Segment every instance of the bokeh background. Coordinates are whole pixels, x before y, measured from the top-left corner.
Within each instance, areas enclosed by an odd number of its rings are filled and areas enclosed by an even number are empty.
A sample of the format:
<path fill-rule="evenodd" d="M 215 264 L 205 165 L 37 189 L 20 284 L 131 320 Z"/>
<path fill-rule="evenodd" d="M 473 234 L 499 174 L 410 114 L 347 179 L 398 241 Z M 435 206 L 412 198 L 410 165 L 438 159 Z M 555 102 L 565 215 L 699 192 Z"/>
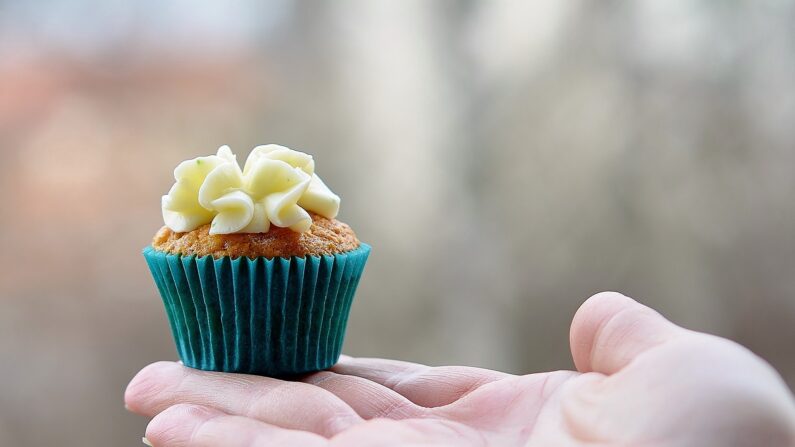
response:
<path fill-rule="evenodd" d="M 213 152 L 228 143 L 242 158 L 257 144 L 276 142 L 314 154 L 322 177 L 343 198 L 341 215 L 374 250 L 351 317 L 345 350 L 351 355 L 391 357 L 433 364 L 468 364 L 521 373 L 572 367 L 567 344 L 568 323 L 581 302 L 599 290 L 619 290 L 649 304 L 683 326 L 736 339 L 772 363 L 792 386 L 795 380 L 795 3 L 784 1 L 437 1 L 161 1 L 110 2 L 47 0 L 32 2 L 0 0 L 0 446 L 137 446 L 147 421 L 124 412 L 121 395 L 128 380 L 149 361 L 176 358 L 167 323 L 140 251 L 162 223 L 158 201 L 172 183 L 172 168 L 181 160 Z"/>

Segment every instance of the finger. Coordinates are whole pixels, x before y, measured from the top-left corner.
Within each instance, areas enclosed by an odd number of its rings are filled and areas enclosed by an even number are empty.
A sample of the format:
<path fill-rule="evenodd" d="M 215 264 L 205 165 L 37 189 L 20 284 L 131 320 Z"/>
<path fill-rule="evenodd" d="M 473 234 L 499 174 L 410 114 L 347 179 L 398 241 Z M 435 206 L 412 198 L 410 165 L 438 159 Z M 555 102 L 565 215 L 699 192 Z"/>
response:
<path fill-rule="evenodd" d="M 333 367 L 332 371 L 342 374 L 362 377 L 394 390 L 416 404 L 429 408 L 447 405 L 461 398 L 484 384 L 512 376 L 508 374 L 484 369 L 454 366 L 432 367 L 409 362 L 380 359 L 343 357 L 339 363 Z"/>
<path fill-rule="evenodd" d="M 334 447 L 367 446 L 412 446 L 416 447 L 477 445 L 485 445 L 484 435 L 475 429 L 450 421 L 443 421 L 433 418 L 413 419 L 398 421 L 381 418 L 375 418 L 342 433 L 330 440 L 330 445 Z M 478 438 L 482 442 L 477 442 Z"/>
<path fill-rule="evenodd" d="M 256 445 L 281 446 L 301 446 L 316 447 L 328 445 L 327 439 L 309 432 L 285 429 L 245 417 L 229 415 L 213 408 L 186 404 L 178 404 L 167 409 L 155 417 L 149 424 L 146 431 L 146 439 L 155 447 L 246 447 Z"/>
<path fill-rule="evenodd" d="M 573 359 L 579 372 L 597 372 L 610 375 L 620 370 L 640 354 L 667 341 L 687 333 L 687 331 L 671 323 L 655 311 L 623 295 L 613 292 L 604 292 L 591 297 L 579 308 L 573 320 L 570 332 L 570 342 Z"/>
<path fill-rule="evenodd" d="M 229 414 L 249 417 L 285 428 L 311 431 L 328 437 L 362 421 L 353 409 L 333 394 L 323 389 L 300 382 L 291 382 L 257 376 L 200 371 L 182 366 L 172 362 L 158 362 L 143 369 L 129 384 L 125 394 L 125 400 L 129 408 L 136 413 L 151 417 L 174 405 L 184 403 L 213 407 Z"/>
<path fill-rule="evenodd" d="M 328 371 L 322 371 L 310 375 L 302 379 L 302 381 L 322 388 L 334 394 L 349 405 L 364 419 L 382 418 L 397 419 L 417 418 L 426 414 L 426 409 L 412 402 L 405 397 L 391 389 L 367 379 L 360 377 L 335 373 Z"/>

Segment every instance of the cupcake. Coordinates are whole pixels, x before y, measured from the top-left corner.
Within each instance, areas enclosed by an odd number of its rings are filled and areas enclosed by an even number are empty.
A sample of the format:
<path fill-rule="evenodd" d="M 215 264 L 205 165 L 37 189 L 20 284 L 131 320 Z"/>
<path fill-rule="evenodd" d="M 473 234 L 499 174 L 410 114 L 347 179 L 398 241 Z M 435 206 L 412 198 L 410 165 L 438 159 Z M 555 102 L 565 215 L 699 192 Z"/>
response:
<path fill-rule="evenodd" d="M 242 170 L 228 146 L 221 147 L 215 155 L 200 157 L 180 163 L 174 171 L 176 182 L 162 200 L 163 226 L 143 253 L 163 301 L 179 356 L 186 366 L 207 370 L 277 376 L 298 374 L 325 369 L 335 364 L 340 355 L 351 304 L 371 247 L 360 242 L 349 225 L 336 220 L 341 201 L 314 172 L 314 160 L 310 155 L 276 145 L 254 147 Z"/>

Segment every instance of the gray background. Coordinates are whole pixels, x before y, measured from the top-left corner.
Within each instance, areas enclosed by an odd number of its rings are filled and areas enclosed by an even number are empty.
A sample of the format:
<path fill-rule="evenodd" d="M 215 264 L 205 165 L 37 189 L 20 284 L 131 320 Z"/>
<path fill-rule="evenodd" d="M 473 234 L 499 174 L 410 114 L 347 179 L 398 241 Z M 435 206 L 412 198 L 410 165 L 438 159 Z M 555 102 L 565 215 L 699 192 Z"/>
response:
<path fill-rule="evenodd" d="M 682 325 L 736 339 L 772 363 L 792 386 L 795 382 L 795 124 L 795 3 L 780 1 L 694 1 L 602 2 L 545 0 L 528 2 L 490 1 L 176 2 L 0 1 L 0 445 L 137 446 L 147 421 L 124 412 L 121 392 L 134 373 L 149 362 L 176 357 L 160 303 L 140 252 L 161 224 L 159 198 L 172 185 L 171 171 L 178 162 L 230 144 L 242 159 L 255 144 L 276 142 L 315 154 L 318 172 L 343 199 L 341 215 L 374 250 L 351 317 L 345 348 L 350 355 L 391 357 L 433 364 L 468 364 L 521 373 L 572 367 L 567 344 L 568 325 L 579 304 L 593 293 L 611 288 L 636 297 Z"/>

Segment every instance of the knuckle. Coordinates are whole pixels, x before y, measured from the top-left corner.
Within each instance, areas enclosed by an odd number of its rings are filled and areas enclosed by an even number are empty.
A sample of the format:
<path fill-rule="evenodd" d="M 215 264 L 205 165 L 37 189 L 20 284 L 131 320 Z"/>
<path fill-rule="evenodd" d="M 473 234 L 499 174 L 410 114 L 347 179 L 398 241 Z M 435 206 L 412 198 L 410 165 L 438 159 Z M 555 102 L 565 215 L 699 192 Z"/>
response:
<path fill-rule="evenodd" d="M 153 418 L 146 430 L 146 437 L 157 445 L 193 445 L 193 440 L 202 427 L 223 414 L 211 408 L 193 404 L 180 403 L 171 406 Z"/>
<path fill-rule="evenodd" d="M 351 411 L 338 410 L 331 410 L 323 417 L 319 419 L 317 431 L 321 435 L 329 438 L 348 429 L 360 421 L 360 418 Z"/>
<path fill-rule="evenodd" d="M 301 388 L 296 383 L 290 382 L 282 382 L 277 385 L 267 382 L 253 386 L 251 390 L 246 410 L 244 413 L 246 416 L 261 420 L 268 420 L 274 412 L 274 410 L 287 397 L 292 396 L 291 400 L 298 401 L 301 397 Z"/>
<path fill-rule="evenodd" d="M 183 418 L 190 410 L 189 405 L 183 404 L 178 404 L 168 408 L 153 418 L 148 425 L 146 431 L 146 437 L 151 440 L 157 441 L 158 444 L 163 444 L 167 445 L 175 440 L 179 436 Z"/>
<path fill-rule="evenodd" d="M 219 446 L 228 445 L 230 437 L 234 437 L 244 445 L 260 445 L 250 441 L 251 433 L 251 429 L 239 421 L 243 420 L 239 417 L 218 413 L 207 418 L 194 428 L 190 436 L 190 441 L 187 445 L 208 446 Z"/>
<path fill-rule="evenodd" d="M 145 367 L 132 379 L 125 391 L 125 401 L 130 408 L 135 408 L 141 403 L 161 393 L 170 383 L 172 378 L 176 377 L 180 374 L 181 366 L 172 362 L 156 362 Z"/>
<path fill-rule="evenodd" d="M 361 421 L 360 417 L 348 406 L 329 392 L 312 385 L 301 382 L 282 382 L 277 385 L 270 384 L 253 391 L 245 415 L 252 418 L 270 423 L 285 424 L 291 428 L 298 428 L 311 431 L 326 437 L 330 437 L 344 430 Z"/>

